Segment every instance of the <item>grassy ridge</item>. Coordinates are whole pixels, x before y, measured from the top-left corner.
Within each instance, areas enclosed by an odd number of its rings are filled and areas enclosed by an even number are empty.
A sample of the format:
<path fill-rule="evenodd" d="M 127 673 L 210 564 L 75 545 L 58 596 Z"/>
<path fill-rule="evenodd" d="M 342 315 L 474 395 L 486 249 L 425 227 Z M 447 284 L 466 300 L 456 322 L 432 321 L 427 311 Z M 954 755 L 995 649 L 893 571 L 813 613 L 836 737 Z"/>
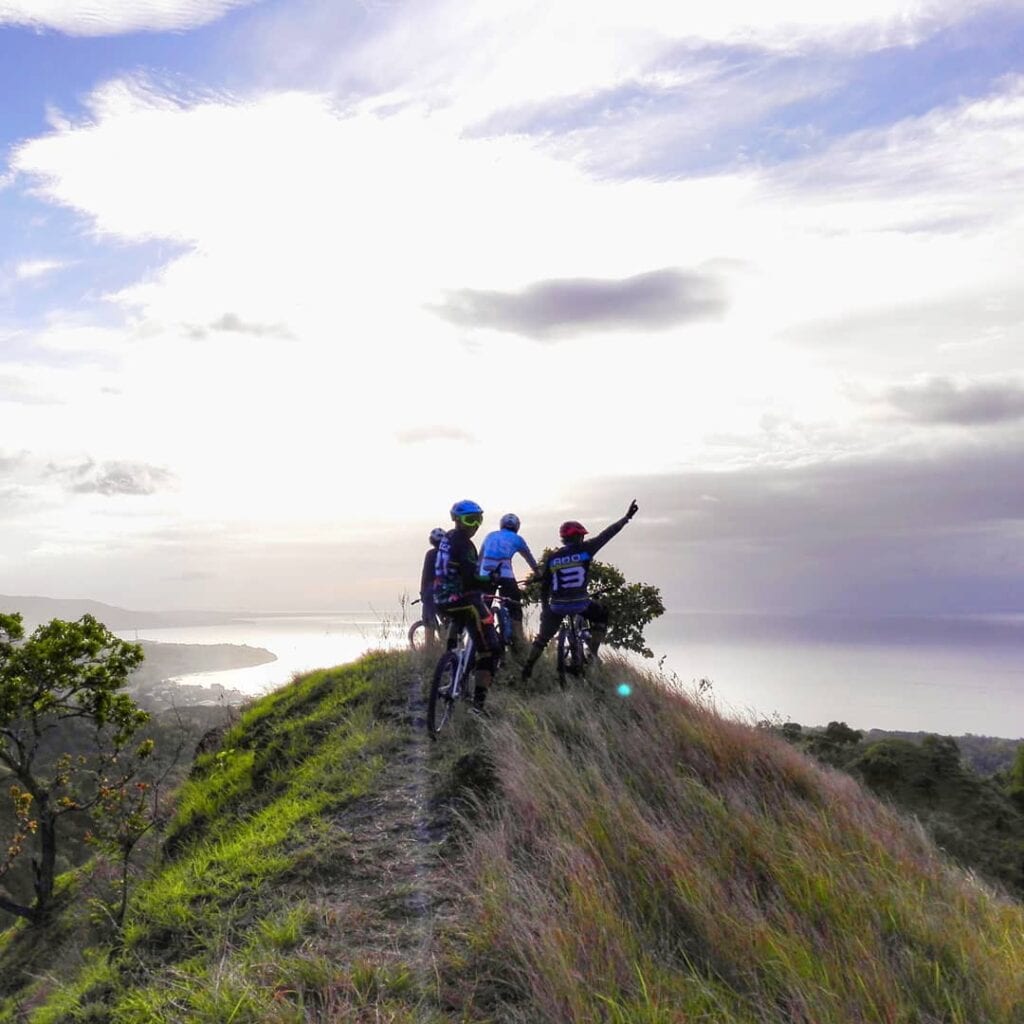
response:
<path fill-rule="evenodd" d="M 818 767 L 771 735 L 718 717 L 711 710 L 651 683 L 637 686 L 629 700 L 581 694 L 516 704 L 485 740 L 500 788 L 470 822 L 462 885 L 472 916 L 461 936 L 464 960 L 461 976 L 478 982 L 452 999 L 470 999 L 502 1020 L 659 1024 L 678 1021 L 751 1022 L 952 1022 L 976 1024 L 1024 1020 L 1024 910 L 973 882 L 942 859 L 921 832 L 878 803 L 849 778 Z"/>
<path fill-rule="evenodd" d="M 394 652 L 305 676 L 250 706 L 215 751 L 199 757 L 181 793 L 162 859 L 133 895 L 123 947 L 114 946 L 99 926 L 75 930 L 83 905 L 81 873 L 62 879 L 66 910 L 42 937 L 19 926 L 0 938 L 0 1024 L 294 1024 L 326 1021 L 663 1024 L 1024 1024 L 1024 908 L 972 880 L 938 854 L 923 832 L 881 804 L 847 776 L 820 766 L 770 733 L 718 717 L 711 708 L 613 662 L 592 686 L 561 693 L 543 665 L 531 695 L 497 687 L 490 724 L 462 720 L 452 735 L 433 745 L 408 722 L 410 683 L 428 664 Z M 437 801 L 460 799 L 463 811 L 442 861 L 403 875 L 399 869 L 436 852 L 426 807 L 410 799 L 406 783 L 417 772 L 430 780 Z M 627 677 L 635 683 L 630 698 L 618 698 L 610 684 Z"/>

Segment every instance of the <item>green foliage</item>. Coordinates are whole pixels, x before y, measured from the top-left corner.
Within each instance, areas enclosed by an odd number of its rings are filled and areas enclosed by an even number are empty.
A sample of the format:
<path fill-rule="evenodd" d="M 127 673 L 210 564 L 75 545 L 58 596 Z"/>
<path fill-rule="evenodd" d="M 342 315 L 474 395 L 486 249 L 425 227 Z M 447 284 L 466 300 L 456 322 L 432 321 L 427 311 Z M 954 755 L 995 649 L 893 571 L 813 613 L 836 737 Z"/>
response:
<path fill-rule="evenodd" d="M 651 584 L 627 582 L 620 570 L 608 563 L 593 561 L 590 572 L 591 594 L 609 609 L 610 621 L 605 643 L 612 648 L 637 652 L 648 659 L 654 656 L 647 644 L 644 635 L 644 628 L 665 612 L 659 588 Z M 524 590 L 524 604 L 538 604 L 541 600 L 541 570 L 528 580 Z M 541 567 L 552 553 L 552 549 L 546 549 L 541 560 Z"/>
<path fill-rule="evenodd" d="M 1021 744 L 1018 748 L 1012 765 L 1007 774 L 1007 783 L 1006 790 L 1008 795 L 1020 809 L 1024 810 L 1024 744 Z"/>
<path fill-rule="evenodd" d="M 1004 885 L 1019 897 L 1024 897 L 1024 801 L 1014 795 L 1011 781 L 1007 788 L 999 778 L 983 778 L 962 756 L 958 740 L 948 736 L 906 733 L 887 736 L 879 730 L 872 730 L 867 739 L 843 723 L 830 723 L 826 729 L 804 729 L 796 723 L 787 723 L 779 730 L 782 737 L 819 760 L 853 775 L 904 812 L 914 815 L 943 850 L 990 881 Z M 969 743 L 978 737 L 964 737 Z"/>
<path fill-rule="evenodd" d="M 38 856 L 33 873 L 34 900 L 29 905 L 0 897 L 0 908 L 38 922 L 45 916 L 54 892 L 58 843 L 57 822 L 63 815 L 86 812 L 97 804 L 103 784 L 122 784 L 127 778 L 117 756 L 147 717 L 123 691 L 130 673 L 142 660 L 141 647 L 121 640 L 87 614 L 76 622 L 54 620 L 37 628 L 26 641 L 20 615 L 0 615 L 0 764 L 14 780 L 15 821 L 14 840 L 8 845 L 7 864 L 22 856 L 28 834 L 33 835 Z M 88 753 L 76 752 L 66 745 L 84 726 L 91 732 Z M 42 755 L 47 745 L 55 748 L 45 759 Z"/>

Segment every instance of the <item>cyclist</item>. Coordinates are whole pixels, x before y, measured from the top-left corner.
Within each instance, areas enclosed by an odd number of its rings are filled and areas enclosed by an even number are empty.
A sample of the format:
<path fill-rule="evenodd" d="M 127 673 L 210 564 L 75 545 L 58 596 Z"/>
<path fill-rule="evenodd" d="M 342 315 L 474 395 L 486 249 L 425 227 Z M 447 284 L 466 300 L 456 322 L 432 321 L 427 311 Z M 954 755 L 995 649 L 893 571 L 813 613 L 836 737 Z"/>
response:
<path fill-rule="evenodd" d="M 436 526 L 429 534 L 429 547 L 424 557 L 419 591 L 426 642 L 429 646 L 435 643 L 439 626 L 433 588 L 438 547 L 445 534 L 445 529 Z"/>
<path fill-rule="evenodd" d="M 483 509 L 475 502 L 463 499 L 452 506 L 450 514 L 455 526 L 445 534 L 439 544 L 435 566 L 434 595 L 438 611 L 457 626 L 464 626 L 474 639 L 476 649 L 475 686 L 471 711 L 483 716 L 487 692 L 492 683 L 500 648 L 493 617 L 484 596 L 486 581 L 480 578 L 478 552 L 471 539 L 483 522 Z M 454 637 L 450 637 L 449 645 L 454 646 Z"/>
<path fill-rule="evenodd" d="M 538 569 L 537 563 L 525 540 L 519 534 L 521 519 L 514 513 L 507 513 L 500 519 L 500 530 L 489 533 L 485 538 L 480 548 L 480 576 L 490 578 L 497 575 L 497 591 L 509 601 L 509 611 L 512 622 L 513 642 L 516 647 L 525 646 L 525 636 L 523 628 L 522 597 L 512 566 L 512 559 L 517 553 L 521 555 L 533 571 Z"/>
<path fill-rule="evenodd" d="M 581 523 L 572 520 L 561 523 L 559 534 L 563 545 L 545 558 L 541 572 L 542 610 L 539 630 L 521 673 L 522 680 L 526 680 L 550 639 L 554 636 L 566 614 L 582 613 L 591 624 L 591 652 L 595 655 L 607 631 L 608 609 L 590 598 L 588 592 L 588 579 L 593 556 L 631 520 L 638 510 L 637 502 L 633 499 L 625 515 L 589 541 L 583 539 L 588 532 Z"/>

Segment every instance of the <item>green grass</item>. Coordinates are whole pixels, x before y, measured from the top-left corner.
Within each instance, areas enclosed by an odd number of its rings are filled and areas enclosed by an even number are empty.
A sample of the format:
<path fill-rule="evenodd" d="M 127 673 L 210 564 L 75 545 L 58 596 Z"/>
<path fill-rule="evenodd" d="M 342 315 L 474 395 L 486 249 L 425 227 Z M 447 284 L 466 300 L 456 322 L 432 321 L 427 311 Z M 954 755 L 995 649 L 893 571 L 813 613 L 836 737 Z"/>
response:
<path fill-rule="evenodd" d="M 467 822 L 464 860 L 456 874 L 471 913 L 458 936 L 461 952 L 448 979 L 454 1001 L 471 999 L 482 1014 L 501 1019 L 580 1021 L 850 1022 L 857 1021 L 989 1024 L 1024 1021 L 1024 913 L 1019 905 L 974 882 L 937 853 L 919 830 L 864 792 L 852 779 L 818 767 L 769 734 L 732 721 L 652 680 L 636 680 L 632 698 L 616 700 L 608 687 L 506 702 L 504 719 L 485 732 L 485 752 L 499 780 L 498 790 Z M 485 988 L 465 983 L 466 978 L 489 979 Z"/>

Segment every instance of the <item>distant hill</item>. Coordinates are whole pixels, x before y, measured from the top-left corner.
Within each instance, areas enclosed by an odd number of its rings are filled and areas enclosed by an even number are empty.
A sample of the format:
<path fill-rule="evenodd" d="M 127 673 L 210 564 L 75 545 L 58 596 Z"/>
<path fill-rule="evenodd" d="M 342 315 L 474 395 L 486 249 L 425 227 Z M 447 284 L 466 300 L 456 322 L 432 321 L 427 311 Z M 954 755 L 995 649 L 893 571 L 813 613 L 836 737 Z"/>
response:
<path fill-rule="evenodd" d="M 25 626 L 29 629 L 53 619 L 75 620 L 88 613 L 112 630 L 120 630 L 182 626 L 213 625 L 230 622 L 238 616 L 229 613 L 199 610 L 150 612 L 129 610 L 88 599 L 59 599 L 36 596 L 22 596 L 0 595 L 0 613 L 21 613 Z"/>
<path fill-rule="evenodd" d="M 431 679 L 429 659 L 406 652 L 375 652 L 348 666 L 309 673 L 253 703 L 224 734 L 205 741 L 180 792 L 160 855 L 134 885 L 123 935 L 116 940 L 102 914 L 86 913 L 110 883 L 111 871 L 82 868 L 61 878 L 62 907 L 41 931 L 19 924 L 0 937 L 0 1024 L 178 1024 L 278 1024 L 320 1021 L 605 1024 L 859 1024 L 882 1021 L 945 1024 L 1020 1024 L 1024 995 L 1024 907 L 951 863 L 918 827 L 845 775 L 821 766 L 769 732 L 730 719 L 609 657 L 589 683 L 559 690 L 552 667 L 541 663 L 528 691 L 498 685 L 489 702 L 492 720 L 481 723 L 459 710 L 453 732 L 432 743 L 422 727 L 424 681 Z M 621 680 L 633 683 L 629 697 L 617 696 Z"/>

